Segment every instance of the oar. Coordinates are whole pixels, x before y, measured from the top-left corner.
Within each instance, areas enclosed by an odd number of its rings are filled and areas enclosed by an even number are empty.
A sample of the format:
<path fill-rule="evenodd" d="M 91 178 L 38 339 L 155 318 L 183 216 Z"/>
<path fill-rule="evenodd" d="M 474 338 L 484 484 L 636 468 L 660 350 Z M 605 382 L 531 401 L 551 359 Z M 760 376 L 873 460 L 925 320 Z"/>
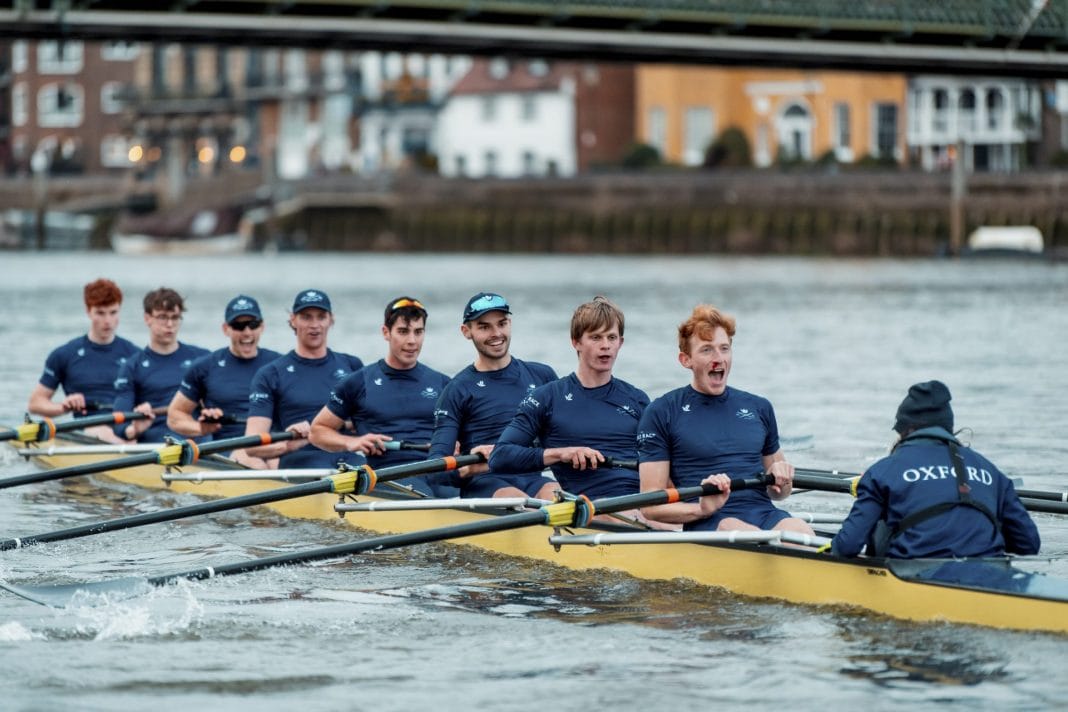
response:
<path fill-rule="evenodd" d="M 429 452 L 431 445 L 430 443 L 421 443 L 402 440 L 385 441 L 382 444 L 383 449 L 389 451 L 395 451 L 404 450 Z"/>
<path fill-rule="evenodd" d="M 201 456 L 228 450 L 264 445 L 293 439 L 296 435 L 290 431 L 243 436 L 198 444 L 191 440 L 181 440 L 170 443 L 161 443 L 159 448 L 151 452 L 143 453 L 127 457 L 43 471 L 39 471 L 0 480 L 0 490 L 21 485 L 144 465 L 157 464 L 167 466 L 183 466 L 195 463 Z"/>
<path fill-rule="evenodd" d="M 49 606 L 63 608 L 77 597 L 96 596 L 108 600 L 117 600 L 145 594 L 151 590 L 180 580 L 200 580 L 337 557 L 517 529 L 529 526 L 575 527 L 586 525 L 595 514 L 610 513 L 692 499 L 720 492 L 714 484 L 679 489 L 659 490 L 590 501 L 581 497 L 545 505 L 536 510 L 482 519 L 474 522 L 400 534 L 380 536 L 343 544 L 152 577 L 131 577 L 106 581 L 42 586 L 22 586 L 0 583 L 0 587 L 24 598 Z M 767 479 L 763 474 L 756 477 L 731 481 L 731 491 L 767 486 Z"/>
<path fill-rule="evenodd" d="M 481 454 L 434 459 L 384 468 L 376 472 L 363 466 L 339 472 L 315 481 L 246 495 L 215 500 L 156 512 L 152 512 L 35 535 L 4 540 L 0 540 L 0 551 L 20 548 L 32 544 L 65 540 L 106 532 L 137 527 L 195 516 L 259 505 L 323 493 L 347 494 L 352 493 L 362 494 L 370 491 L 377 482 L 387 482 L 410 476 L 450 470 L 485 461 Z"/>
<path fill-rule="evenodd" d="M 111 425 L 148 418 L 149 416 L 137 411 L 119 411 L 69 420 L 58 423 L 47 417 L 39 421 L 28 420 L 14 429 L 0 432 L 0 441 L 16 439 L 20 442 L 40 442 L 52 439 L 56 433 L 82 429 L 99 425 Z M 166 407 L 153 409 L 154 416 L 166 413 Z"/>
<path fill-rule="evenodd" d="M 848 493 L 856 497 L 856 486 L 861 475 L 855 475 L 853 479 L 844 479 L 839 476 L 825 476 L 798 474 L 795 469 L 794 485 L 812 490 Z M 1016 490 L 1024 507 L 1030 511 L 1060 514 L 1068 514 L 1068 502 L 1061 501 L 1063 497 L 1063 493 L 1044 491 L 1026 490 Z"/>
<path fill-rule="evenodd" d="M 1045 491 L 1016 487 L 1015 492 L 1022 498 L 1060 502 L 1068 502 L 1068 491 Z M 823 478 L 840 478 L 846 480 L 860 478 L 863 474 L 843 472 L 835 470 L 819 470 L 796 468 L 795 473 L 815 476 Z M 1023 480 L 1014 480 L 1018 483 Z"/>

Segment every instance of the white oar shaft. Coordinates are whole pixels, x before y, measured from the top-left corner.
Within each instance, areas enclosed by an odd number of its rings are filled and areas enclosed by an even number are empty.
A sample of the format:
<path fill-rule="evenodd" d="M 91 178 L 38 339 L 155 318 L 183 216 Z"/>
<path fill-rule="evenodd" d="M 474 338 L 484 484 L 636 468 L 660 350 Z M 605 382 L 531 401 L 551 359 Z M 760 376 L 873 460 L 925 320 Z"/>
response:
<path fill-rule="evenodd" d="M 162 443 L 133 443 L 125 444 L 86 445 L 82 446 L 58 446 L 21 448 L 17 450 L 19 455 L 28 457 L 37 456 L 53 456 L 76 455 L 104 454 L 113 455 L 149 452 L 159 448 Z"/>
<path fill-rule="evenodd" d="M 809 523 L 836 523 L 841 524 L 844 520 L 845 516 L 840 514 L 801 512 L 796 512 L 791 510 L 790 515 L 794 518 L 800 519 Z"/>
<path fill-rule="evenodd" d="M 337 473 L 337 469 L 309 468 L 308 469 L 262 470 L 247 470 L 224 472 L 215 470 L 186 473 L 168 472 L 163 473 L 162 478 L 165 482 L 187 482 L 200 483 L 212 481 L 237 481 L 258 480 L 292 482 L 305 482 L 320 479 Z"/>
<path fill-rule="evenodd" d="M 572 535 L 555 535 L 548 538 L 553 546 L 568 545 L 579 545 L 594 546 L 618 544 L 675 543 L 695 543 L 714 544 L 737 543 L 789 543 L 817 547 L 829 542 L 828 538 L 783 531 L 748 531 L 700 532 L 702 531 L 615 533 L 607 533 Z"/>
<path fill-rule="evenodd" d="M 369 512 L 423 510 L 458 510 L 487 511 L 505 509 L 518 510 L 530 507 L 535 508 L 547 503 L 542 500 L 517 497 L 503 498 L 437 499 L 425 499 L 413 501 L 374 501 L 355 503 L 346 502 L 336 504 L 334 508 L 339 512 Z"/>

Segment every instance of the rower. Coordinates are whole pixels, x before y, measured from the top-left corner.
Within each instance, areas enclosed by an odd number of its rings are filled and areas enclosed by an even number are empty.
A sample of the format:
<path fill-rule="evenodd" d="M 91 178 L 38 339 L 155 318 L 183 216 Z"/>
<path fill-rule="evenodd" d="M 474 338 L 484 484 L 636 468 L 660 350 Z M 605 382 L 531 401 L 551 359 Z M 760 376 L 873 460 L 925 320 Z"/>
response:
<path fill-rule="evenodd" d="M 153 416 L 153 407 L 169 405 L 182 380 L 194 360 L 209 353 L 206 349 L 180 342 L 178 336 L 185 309 L 183 297 L 173 289 L 161 287 L 146 294 L 143 300 L 144 322 L 149 331 L 149 344 L 130 357 L 122 368 L 115 382 L 115 410 L 122 411 L 134 410 Z M 153 417 L 113 426 L 115 434 L 120 437 L 141 442 L 161 442 L 167 437 L 182 437 L 167 426 L 166 420 Z"/>
<path fill-rule="evenodd" d="M 1013 482 L 990 461 L 962 443 L 953 435 L 954 420 L 949 389 L 941 382 L 936 380 L 912 385 L 898 409 L 893 429 L 900 435 L 889 456 L 874 463 L 858 481 L 855 504 L 832 542 L 832 552 L 844 556 L 857 556 L 870 540 L 869 553 L 897 558 L 951 558 L 1000 556 L 1007 552 L 1026 555 L 1039 553 L 1040 541 L 1038 530 L 1016 493 Z"/>
<path fill-rule="evenodd" d="M 596 498 L 636 494 L 639 490 L 638 472 L 617 467 L 603 467 L 607 456 L 619 461 L 637 459 L 636 435 L 639 419 L 650 401 L 643 391 L 614 376 L 612 371 L 624 341 L 624 315 L 621 309 L 605 297 L 599 296 L 577 308 L 573 314 L 570 329 L 571 343 L 578 357 L 577 369 L 572 374 L 539 387 L 520 402 L 518 411 L 497 442 L 490 457 L 490 467 L 500 471 L 530 471 L 548 466 L 563 489 L 570 493 Z M 637 515 L 636 510 L 624 514 Z"/>
<path fill-rule="evenodd" d="M 691 383 L 661 396 L 645 410 L 638 428 L 639 470 L 642 491 L 699 485 L 710 473 L 722 473 L 734 478 L 744 478 L 762 470 L 775 478 L 767 488 L 733 492 L 722 507 L 711 509 L 712 498 L 704 497 L 696 503 L 681 502 L 645 508 L 644 512 L 650 519 L 683 524 L 686 530 L 738 530 L 773 529 L 815 534 L 808 524 L 771 503 L 790 496 L 794 469 L 782 454 L 774 411 L 768 399 L 727 386 L 731 365 L 736 321 L 709 304 L 696 305 L 690 317 L 678 327 L 679 364 L 693 373 Z"/>
<path fill-rule="evenodd" d="M 83 290 L 83 297 L 90 324 L 88 332 L 54 349 L 47 357 L 42 375 L 30 396 L 27 409 L 30 413 L 50 417 L 71 413 L 77 418 L 102 410 L 114 410 L 114 387 L 115 379 L 122 365 L 138 350 L 135 344 L 116 334 L 123 296 L 115 282 L 102 278 L 86 284 Z M 85 433 L 109 442 L 122 442 L 106 424 L 85 429 Z M 51 399 L 61 386 L 65 397 L 57 403 Z"/>
<path fill-rule="evenodd" d="M 293 431 L 297 436 L 293 440 L 248 449 L 246 454 L 263 459 L 280 458 L 278 466 L 282 468 L 321 468 L 334 467 L 341 461 L 359 465 L 365 462 L 362 454 L 330 453 L 308 443 L 312 420 L 328 400 L 333 389 L 345 378 L 363 367 L 363 362 L 356 356 L 328 349 L 328 334 L 334 323 L 330 298 L 322 290 L 306 289 L 296 295 L 289 318 L 289 324 L 295 335 L 296 345 L 294 349 L 263 367 L 255 374 L 250 385 L 248 421 L 245 434 L 261 434 L 281 430 Z"/>
<path fill-rule="evenodd" d="M 424 365 L 418 361 L 423 346 L 428 312 L 420 300 L 402 295 L 386 304 L 381 334 L 388 345 L 387 356 L 347 377 L 333 390 L 327 403 L 313 420 L 309 439 L 312 444 L 328 452 L 361 452 L 374 469 L 422 460 L 427 454 L 416 449 L 386 450 L 387 443 L 429 444 L 433 432 L 435 405 L 449 379 L 446 375 Z M 438 497 L 458 497 L 459 491 L 446 483 L 419 476 L 396 481 L 426 495 Z M 340 433 L 347 420 L 353 424 L 356 434 Z"/>
<path fill-rule="evenodd" d="M 430 457 L 452 456 L 456 451 L 481 454 L 488 458 L 501 434 L 515 414 L 519 403 L 539 386 L 558 378 L 552 368 L 544 364 L 522 361 L 509 353 L 512 321 L 510 307 L 502 295 L 481 291 L 469 299 L 464 309 L 460 331 L 476 350 L 475 362 L 457 374 L 445 388 L 435 410 L 435 426 Z M 462 468 L 452 483 L 460 488 L 462 497 L 533 497 L 549 499 L 557 488 L 555 481 L 543 475 L 540 466 L 534 471 L 500 472 L 483 463 Z"/>
<path fill-rule="evenodd" d="M 249 389 L 252 378 L 259 369 L 280 356 L 278 352 L 258 346 L 265 327 L 258 301 L 248 295 L 237 295 L 226 304 L 222 331 L 229 341 L 229 345 L 195 360 L 184 377 L 168 408 L 167 424 L 173 431 L 189 437 L 208 436 L 215 440 L 244 436 L 249 406 Z M 228 454 L 231 458 L 247 466 L 261 469 L 269 466 L 262 459 L 250 457 L 239 449 Z"/>

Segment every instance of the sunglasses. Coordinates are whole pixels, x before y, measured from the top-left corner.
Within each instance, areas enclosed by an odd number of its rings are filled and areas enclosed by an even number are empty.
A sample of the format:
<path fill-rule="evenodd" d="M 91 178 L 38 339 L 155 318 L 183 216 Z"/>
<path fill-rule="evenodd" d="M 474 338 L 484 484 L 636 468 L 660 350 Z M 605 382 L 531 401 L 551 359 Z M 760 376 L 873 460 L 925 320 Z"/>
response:
<path fill-rule="evenodd" d="M 424 305 L 416 299 L 412 299 L 404 298 L 405 299 L 400 299 L 391 304 L 389 308 L 391 312 L 407 307 L 413 307 L 421 310 L 426 311 Z"/>
<path fill-rule="evenodd" d="M 236 331 L 254 330 L 260 327 L 263 323 L 261 319 L 253 319 L 239 322 L 233 322 L 229 323 L 229 326 Z"/>

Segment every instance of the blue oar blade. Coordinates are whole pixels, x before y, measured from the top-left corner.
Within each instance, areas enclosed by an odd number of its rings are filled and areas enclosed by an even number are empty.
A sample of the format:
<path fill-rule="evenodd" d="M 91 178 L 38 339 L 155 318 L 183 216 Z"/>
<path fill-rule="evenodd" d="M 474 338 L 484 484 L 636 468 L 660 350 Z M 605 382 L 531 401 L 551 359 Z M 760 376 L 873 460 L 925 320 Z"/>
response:
<path fill-rule="evenodd" d="M 66 608 L 75 605 L 94 606 L 147 594 L 153 587 L 147 579 L 142 577 L 130 577 L 97 582 L 82 582 L 71 584 L 32 586 L 34 585 L 16 585 L 0 582 L 0 588 L 31 601 L 54 608 Z"/>

